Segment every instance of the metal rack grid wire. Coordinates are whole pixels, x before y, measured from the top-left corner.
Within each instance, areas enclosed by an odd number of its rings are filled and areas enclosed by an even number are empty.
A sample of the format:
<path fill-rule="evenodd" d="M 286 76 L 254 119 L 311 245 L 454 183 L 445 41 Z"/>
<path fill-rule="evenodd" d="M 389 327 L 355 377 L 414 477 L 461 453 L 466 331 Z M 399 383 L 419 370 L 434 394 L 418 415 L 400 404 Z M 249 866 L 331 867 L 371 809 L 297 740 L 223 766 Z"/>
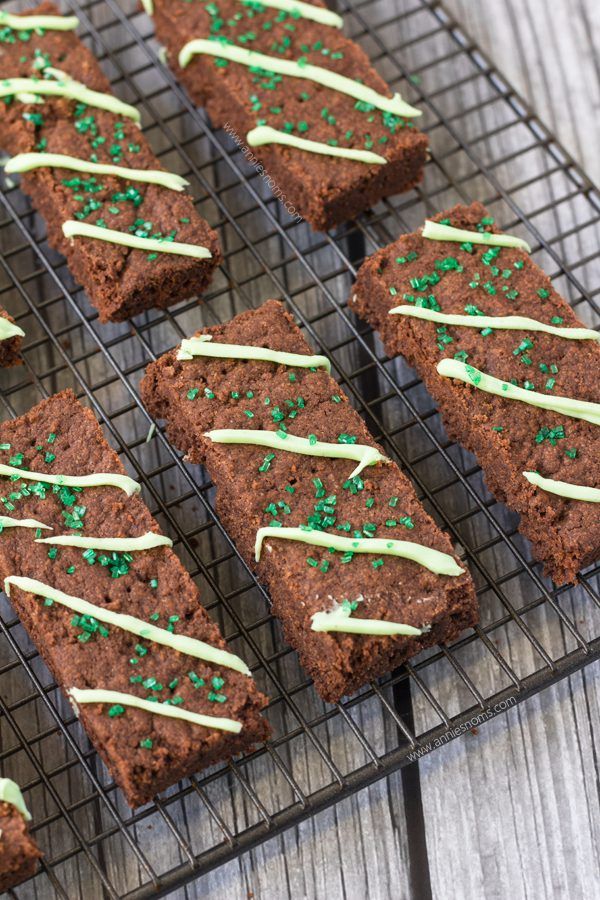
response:
<path fill-rule="evenodd" d="M 392 15 L 387 0 L 343 1 L 347 32 L 362 44 L 390 85 L 421 105 L 433 152 L 421 188 L 391 199 L 330 235 L 318 235 L 287 215 L 231 140 L 223 132 L 213 132 L 159 59 L 150 21 L 128 0 L 66 0 L 64 8 L 80 15 L 80 32 L 109 74 L 116 94 L 140 107 L 149 139 L 165 165 L 190 179 L 200 212 L 219 230 L 226 259 L 202 304 L 191 301 L 122 325 L 103 326 L 58 256 L 46 245 L 44 225 L 15 186 L 5 181 L 0 212 L 0 300 L 26 330 L 25 367 L 3 375 L 2 405 L 6 416 L 16 416 L 47 395 L 69 386 L 91 407 L 131 473 L 142 481 L 145 498 L 198 583 L 205 603 L 235 650 L 249 660 L 260 687 L 269 695 L 273 736 L 266 747 L 181 783 L 139 811 L 129 811 L 6 601 L 0 609 L 0 770 L 20 781 L 36 813 L 34 831 L 46 854 L 40 874 L 21 890 L 23 895 L 141 898 L 168 892 L 408 763 L 415 750 L 425 752 L 600 657 L 599 565 L 581 574 L 576 586 L 558 589 L 544 578 L 516 529 L 518 520 L 488 494 L 475 460 L 447 439 L 422 384 L 401 360 L 387 360 L 375 335 L 348 311 L 346 303 L 355 271 L 365 255 L 419 224 L 427 214 L 461 200 L 482 199 L 506 228 L 528 236 L 537 259 L 588 324 L 598 324 L 600 196 L 590 181 L 438 2 L 404 0 Z M 432 649 L 339 705 L 321 703 L 269 613 L 268 598 L 239 557 L 213 512 L 213 486 L 204 470 L 186 465 L 152 424 L 138 400 L 137 387 L 146 363 L 198 327 L 223 320 L 272 296 L 285 299 L 316 349 L 331 356 L 340 383 L 377 437 L 408 473 L 425 505 L 454 538 L 475 576 L 482 613 L 482 623 L 451 646 Z"/>

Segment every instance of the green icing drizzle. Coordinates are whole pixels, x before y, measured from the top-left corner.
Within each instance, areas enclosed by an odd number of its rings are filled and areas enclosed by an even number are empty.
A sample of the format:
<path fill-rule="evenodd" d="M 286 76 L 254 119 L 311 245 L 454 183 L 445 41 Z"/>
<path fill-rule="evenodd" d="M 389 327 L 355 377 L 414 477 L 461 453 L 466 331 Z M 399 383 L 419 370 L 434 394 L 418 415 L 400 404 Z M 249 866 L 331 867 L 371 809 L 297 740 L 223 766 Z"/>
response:
<path fill-rule="evenodd" d="M 246 675 L 250 675 L 250 671 L 242 659 L 232 653 L 212 646 L 200 640 L 181 634 L 174 633 L 150 623 L 126 614 L 117 613 L 80 598 L 68 595 L 60 590 L 35 579 L 17 576 L 10 576 L 5 579 L 4 588 L 6 595 L 10 596 L 10 586 L 13 585 L 23 591 L 50 599 L 82 615 L 88 615 L 100 621 L 136 635 L 143 639 L 166 646 L 183 654 L 207 661 L 215 665 L 232 669 Z"/>
<path fill-rule="evenodd" d="M 324 368 L 329 374 L 331 370 L 331 363 L 327 357 L 319 355 L 314 355 L 290 353 L 252 345 L 244 345 L 220 343 L 212 343 L 212 335 L 201 335 L 183 340 L 177 354 L 177 360 L 189 360 L 197 356 L 220 358 L 247 359 L 266 361 L 288 366 L 302 368 Z"/>
<path fill-rule="evenodd" d="M 524 330 L 536 332 L 544 332 L 558 337 L 575 340 L 595 340 L 600 341 L 600 332 L 584 328 L 565 328 L 553 326 L 528 317 L 516 316 L 490 316 L 449 314 L 422 307 L 415 307 L 408 305 L 401 305 L 390 310 L 390 314 L 398 314 L 445 324 L 469 327 L 480 329 L 488 327 L 495 329 L 516 330 Z"/>
<path fill-rule="evenodd" d="M 486 232 L 480 232 L 457 228 L 426 219 L 422 232 L 422 236 L 427 239 L 440 241 L 463 242 L 521 249 L 530 254 L 531 250 L 527 242 L 515 236 L 506 234 L 494 234 Z"/>
<path fill-rule="evenodd" d="M 117 115 L 127 117 L 139 124 L 141 118 L 139 112 L 132 106 L 121 101 L 112 95 L 91 90 L 81 83 L 71 79 L 65 82 L 46 81 L 35 78 L 17 78 L 0 79 L 0 97 L 17 96 L 21 94 L 57 96 L 76 101 L 92 107 L 106 110 Z"/>
<path fill-rule="evenodd" d="M 12 805 L 19 811 L 26 821 L 30 821 L 32 817 L 27 808 L 21 791 L 18 785 L 10 779 L 6 778 L 0 778 L 0 802 L 4 802 Z"/>
<path fill-rule="evenodd" d="M 172 542 L 170 538 L 153 532 L 148 532 L 138 537 L 124 538 L 107 537 L 103 538 L 90 536 L 70 535 L 57 535 L 50 538 L 44 538 L 36 539 L 35 543 L 40 543 L 64 546 L 71 546 L 81 548 L 86 548 L 104 551 L 125 552 L 131 552 L 147 550 L 163 546 L 172 547 Z"/>
<path fill-rule="evenodd" d="M 359 474 L 365 467 L 373 465 L 379 462 L 386 463 L 390 462 L 381 452 L 374 447 L 358 444 L 338 444 L 311 440 L 286 433 L 248 429 L 218 429 L 204 433 L 214 443 L 253 445 L 262 446 L 308 456 L 355 460 L 360 463 L 348 477 L 352 478 Z"/>
<path fill-rule="evenodd" d="M 384 620 L 352 617 L 351 608 L 346 608 L 342 605 L 338 605 L 333 611 L 324 611 L 313 614 L 311 618 L 311 630 L 318 632 L 339 632 L 383 636 L 405 635 L 410 636 L 419 636 L 430 631 L 429 627 L 419 628 L 405 624 Z"/>
<path fill-rule="evenodd" d="M 600 503 L 600 489 L 541 477 L 537 472 L 530 471 L 526 471 L 522 474 L 531 484 L 548 492 L 570 499 L 596 503 Z"/>
<path fill-rule="evenodd" d="M 192 712 L 181 707 L 158 702 L 148 701 L 134 695 L 121 692 L 103 689 L 81 689 L 74 687 L 67 691 L 68 695 L 76 706 L 90 703 L 118 705 L 137 708 L 154 715 L 160 715 L 187 721 L 191 723 L 211 729 L 221 730 L 237 734 L 242 731 L 242 723 L 228 718 L 216 717 Z"/>
<path fill-rule="evenodd" d="M 114 486 L 122 490 L 129 496 L 140 492 L 141 488 L 138 482 L 125 475 L 114 473 L 94 473 L 86 475 L 74 476 L 60 474 L 56 475 L 31 471 L 0 463 L 0 475 L 7 476 L 17 476 L 22 479 L 43 482 L 62 486 L 73 487 Z"/>
<path fill-rule="evenodd" d="M 273 8 L 287 12 L 293 16 L 308 19 L 324 25 L 334 27 L 340 29 L 343 27 L 343 19 L 337 14 L 326 8 L 318 7 L 300 0 L 259 0 L 260 6 Z M 252 7 L 256 5 L 253 0 L 241 0 L 242 4 Z M 147 0 L 147 2 L 152 2 L 152 0 Z"/>
<path fill-rule="evenodd" d="M 17 336 L 23 337 L 25 333 L 20 327 L 3 316 L 0 316 L 0 341 L 3 341 L 12 337 Z"/>
<path fill-rule="evenodd" d="M 115 230 L 74 220 L 66 220 L 61 227 L 66 238 L 81 237 L 96 239 L 110 243 L 150 252 L 157 252 L 178 255 L 200 259 L 205 259 L 213 257 L 209 249 L 202 246 L 184 243 L 141 237 Z"/>
<path fill-rule="evenodd" d="M 30 152 L 19 154 L 9 159 L 5 167 L 6 174 L 17 174 L 39 168 L 53 167 L 67 169 L 80 172 L 102 175 L 112 175 L 132 181 L 159 185 L 175 191 L 182 191 L 189 182 L 176 174 L 158 170 L 149 170 L 129 168 L 110 164 L 101 164 L 83 160 L 63 154 Z"/>
<path fill-rule="evenodd" d="M 521 401 L 530 405 L 587 421 L 595 425 L 600 425 L 600 404 L 559 396 L 552 396 L 524 389 L 494 377 L 458 360 L 444 358 L 437 364 L 437 372 L 444 377 L 456 378 L 485 392 L 508 399 Z"/>
<path fill-rule="evenodd" d="M 5 528 L 16 527 L 22 527 L 34 529 L 40 529 L 53 530 L 52 527 L 33 519 L 18 519 L 8 516 L 0 515 L 0 530 Z"/>
<path fill-rule="evenodd" d="M 352 79 L 327 69 L 296 60 L 283 59 L 256 52 L 239 46 L 206 39 L 193 39 L 184 45 L 179 54 L 178 62 L 181 68 L 185 68 L 196 54 L 203 54 L 229 60 L 249 67 L 262 69 L 271 72 L 312 81 L 369 104 L 381 110 L 405 117 L 411 117 L 421 115 L 420 111 L 406 103 L 397 93 L 391 98 L 383 96 L 371 88 Z"/>
<path fill-rule="evenodd" d="M 55 31 L 66 31 L 75 30 L 79 24 L 79 20 L 74 16 L 31 15 L 33 16 L 14 15 L 0 10 L 0 26 L 5 26 L 20 31 L 40 29 Z"/>
<path fill-rule="evenodd" d="M 464 570 L 458 565 L 452 556 L 415 542 L 374 538 L 350 538 L 315 530 L 296 527 L 269 527 L 258 528 L 255 545 L 255 561 L 260 561 L 262 545 L 265 538 L 276 538 L 296 541 L 339 551 L 355 553 L 369 553 L 395 556 L 411 560 L 437 574 L 456 576 L 463 574 Z"/>
<path fill-rule="evenodd" d="M 318 154 L 344 158 L 368 164 L 386 164 L 387 160 L 382 156 L 371 151 L 333 146 L 324 143 L 306 139 L 264 125 L 258 126 L 246 134 L 247 143 L 251 146 L 261 146 L 269 144 L 278 144 L 295 147 L 305 151 Z"/>

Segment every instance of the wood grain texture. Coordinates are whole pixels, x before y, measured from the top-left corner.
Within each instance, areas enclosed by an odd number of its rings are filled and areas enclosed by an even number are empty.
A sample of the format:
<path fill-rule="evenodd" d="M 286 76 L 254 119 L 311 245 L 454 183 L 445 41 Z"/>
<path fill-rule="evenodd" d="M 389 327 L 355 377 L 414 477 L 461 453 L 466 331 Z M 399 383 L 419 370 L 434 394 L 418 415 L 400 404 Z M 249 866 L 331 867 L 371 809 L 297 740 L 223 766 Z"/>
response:
<path fill-rule="evenodd" d="M 444 6 L 466 29 L 474 40 L 530 105 L 540 119 L 553 131 L 560 141 L 596 184 L 600 184 L 600 158 L 597 151 L 600 141 L 600 6 L 595 0 L 506 0 L 491 7 L 472 0 L 445 0 Z"/>

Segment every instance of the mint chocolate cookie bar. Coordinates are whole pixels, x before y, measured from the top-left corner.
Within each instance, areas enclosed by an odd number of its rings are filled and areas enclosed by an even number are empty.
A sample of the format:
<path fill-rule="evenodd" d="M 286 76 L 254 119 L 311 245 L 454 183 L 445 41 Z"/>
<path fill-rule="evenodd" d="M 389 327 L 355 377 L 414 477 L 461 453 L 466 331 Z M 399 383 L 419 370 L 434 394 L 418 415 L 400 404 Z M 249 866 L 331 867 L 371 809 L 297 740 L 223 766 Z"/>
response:
<path fill-rule="evenodd" d="M 0 503 L 0 583 L 55 679 L 70 699 L 94 745 L 131 806 L 139 806 L 180 779 L 262 742 L 270 731 L 260 712 L 267 701 L 257 690 L 243 659 L 228 651 L 218 629 L 201 605 L 198 591 L 138 494 L 140 485 L 127 475 L 90 411 L 82 407 L 69 390 L 40 403 L 23 416 L 0 427 L 0 480 L 5 484 Z"/>
<path fill-rule="evenodd" d="M 242 555 L 269 589 L 274 615 L 281 620 L 286 637 L 325 700 L 336 701 L 430 645 L 451 640 L 477 621 L 477 605 L 470 576 L 453 554 L 452 545 L 421 506 L 407 477 L 384 455 L 330 374 L 327 358 L 313 354 L 299 329 L 280 303 L 271 300 L 258 309 L 241 314 L 226 324 L 205 330 L 150 365 L 141 387 L 143 400 L 155 417 L 166 421 L 169 438 L 194 463 L 205 464 L 217 488 L 217 512 Z"/>
<path fill-rule="evenodd" d="M 350 300 L 350 307 L 379 331 L 389 356 L 400 354 L 416 369 L 438 405 L 448 433 L 476 455 L 492 493 L 521 515 L 520 530 L 531 542 L 534 554 L 557 584 L 573 582 L 579 570 L 600 558 L 600 333 L 582 325 L 567 302 L 557 293 L 546 274 L 531 260 L 525 242 L 502 233 L 480 202 L 442 212 L 417 232 L 403 236 L 368 259 L 360 269 Z"/>
<path fill-rule="evenodd" d="M 421 112 L 394 95 L 372 66 L 364 51 L 341 33 L 342 19 L 320 2 L 305 4 L 289 3 L 288 9 L 266 3 L 241 3 L 234 0 L 189 3 L 184 0 L 144 0 L 143 6 L 153 15 L 157 38 L 166 46 L 170 65 L 197 105 L 205 106 L 215 127 L 223 127 L 243 149 L 246 158 L 268 176 L 271 189 L 285 204 L 289 212 L 307 220 L 316 230 L 324 230 L 352 218 L 390 194 L 406 191 L 421 181 L 428 147 L 428 138 L 413 125 Z"/>
<path fill-rule="evenodd" d="M 0 307 L 0 367 L 11 367 L 20 363 L 20 353 L 24 332 L 14 321 L 7 311 Z"/>
<path fill-rule="evenodd" d="M 53 4 L 45 2 L 21 16 L 2 14 L 0 25 L 2 29 L 0 64 L 0 147 L 12 155 L 5 168 L 8 174 L 21 174 L 21 185 L 47 223 L 49 243 L 65 256 L 73 276 L 81 283 L 104 321 L 122 321 L 152 307 L 164 308 L 205 290 L 221 257 L 216 235 L 197 212 L 181 177 L 164 171 L 139 129 L 139 111 L 110 94 L 110 85 L 94 57 L 74 33 L 76 18 L 61 16 Z"/>
<path fill-rule="evenodd" d="M 21 883 L 35 874 L 41 854 L 35 842 L 29 833 L 28 824 L 31 816 L 25 805 L 20 789 L 14 781 L 0 777 L 0 892 L 4 892 Z"/>

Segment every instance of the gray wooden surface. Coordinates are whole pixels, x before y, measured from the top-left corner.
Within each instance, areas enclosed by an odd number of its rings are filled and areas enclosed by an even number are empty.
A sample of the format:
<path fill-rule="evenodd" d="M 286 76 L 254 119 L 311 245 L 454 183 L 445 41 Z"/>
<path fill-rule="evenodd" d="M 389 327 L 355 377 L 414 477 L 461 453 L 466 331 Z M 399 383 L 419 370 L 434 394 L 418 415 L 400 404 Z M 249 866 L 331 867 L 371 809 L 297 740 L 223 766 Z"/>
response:
<path fill-rule="evenodd" d="M 420 760 L 415 766 L 384 780 L 198 880 L 194 885 L 171 895 L 179 900 L 207 897 L 211 900 L 319 900 L 456 897 L 474 900 L 481 898 L 586 898 L 600 895 L 600 872 L 597 848 L 600 842 L 597 743 L 600 714 L 600 667 L 591 666 Z M 600 80 L 597 60 L 600 49 L 600 10 L 594 0 L 509 0 L 491 5 L 475 0 L 448 0 L 447 6 L 595 179 L 600 182 L 599 139 Z M 137 841 L 157 860 L 173 858 L 167 827 L 151 832 L 143 822 L 136 830 Z M 330 749 L 349 771 L 363 760 L 340 726 L 332 729 Z M 127 847 L 116 842 L 105 862 L 113 878 L 131 868 L 129 890 L 136 886 L 136 866 Z M 538 636 L 552 657 L 565 653 L 564 639 L 541 611 L 535 622 Z M 98 884 L 78 879 L 77 862 L 64 875 L 74 900 L 102 897 Z M 293 750 L 295 770 L 311 788 L 318 784 L 319 766 L 313 755 L 301 749 Z M 195 316 L 231 316 L 225 299 L 178 321 L 187 333 L 201 324 Z M 440 678 L 434 687 L 443 706 L 452 709 L 458 693 L 457 678 Z M 513 666 L 527 668 L 527 653 L 515 634 L 501 649 Z M 432 726 L 430 707 L 415 690 L 413 701 L 416 732 Z M 234 793 L 216 798 L 227 819 L 243 819 L 243 802 Z M 371 733 L 382 738 L 378 748 L 395 746 L 396 734 L 382 718 L 371 723 Z M 428 61 L 427 44 L 411 47 L 408 63 L 414 72 Z M 532 187 L 531 206 L 553 201 L 552 185 Z M 138 360 L 139 346 L 118 346 L 121 365 L 132 365 Z M 250 289 L 253 302 L 271 295 L 271 289 L 259 278 Z M 465 654 L 464 665 L 472 672 L 482 664 L 475 646 Z M 101 402 L 116 408 L 124 401 L 116 385 L 111 398 L 99 391 Z M 409 0 L 387 0 L 384 16 L 411 6 Z M 21 716 L 23 732 L 46 725 L 48 717 L 31 724 Z M 306 292 L 307 311 L 314 311 L 323 300 Z M 184 831 L 185 811 L 176 808 L 169 812 Z M 444 151 L 447 138 L 438 131 L 434 138 L 437 152 Z M 174 343 L 174 334 L 164 332 L 159 350 Z M 490 668 L 488 691 L 500 687 Z M 492 599 L 486 598 L 485 615 L 494 615 Z M 218 833 L 204 815 L 201 828 Z M 148 424 L 131 415 L 141 434 Z M 243 198 L 226 198 L 233 210 Z M 586 249 L 597 254 L 597 243 L 587 241 Z M 198 835 L 192 827 L 189 839 L 194 846 Z M 519 149 L 504 135 L 508 150 Z M 241 281 L 244 259 L 235 273 Z M 518 584 L 511 600 L 520 601 Z M 57 784 L 68 792 L 67 778 Z M 494 128 L 488 114 L 485 131 Z M 465 165 L 463 157 L 447 164 Z M 73 354 L 85 348 L 74 345 Z"/>
<path fill-rule="evenodd" d="M 598 749 L 600 745 L 600 666 L 595 664 L 481 727 L 418 762 L 426 835 L 426 851 L 432 895 L 437 900 L 453 897 L 474 900 L 600 897 L 600 806 Z M 405 810 L 402 779 L 398 773 L 200 880 L 185 893 L 188 898 L 280 900 L 287 898 L 378 900 L 427 896 L 427 884 L 410 877 L 408 843 L 411 821 Z M 492 4 L 471 0 L 447 0 L 445 5 L 597 184 L 600 180 L 600 4 L 594 0 L 509 0 Z M 399 0 L 389 0 L 390 11 Z"/>

